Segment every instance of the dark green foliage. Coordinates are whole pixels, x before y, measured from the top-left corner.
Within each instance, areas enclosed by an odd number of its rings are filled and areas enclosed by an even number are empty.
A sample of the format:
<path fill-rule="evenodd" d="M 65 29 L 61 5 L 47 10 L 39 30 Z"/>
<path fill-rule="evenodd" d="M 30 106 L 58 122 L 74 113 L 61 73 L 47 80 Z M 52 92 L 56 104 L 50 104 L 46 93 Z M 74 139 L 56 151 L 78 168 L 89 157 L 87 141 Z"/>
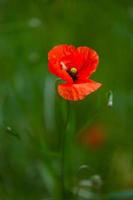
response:
<path fill-rule="evenodd" d="M 73 200 L 77 199 L 120 199 L 127 194 L 127 198 L 131 199 L 129 193 L 124 192 L 116 195 L 116 191 L 126 191 L 133 188 L 133 128 L 132 123 L 133 107 L 132 70 L 133 60 L 132 56 L 133 48 L 133 0 L 124 1 L 116 0 L 103 1 L 93 0 L 40 0 L 36 1 L 0 0 L 0 200 L 38 200 L 61 199 L 60 194 L 60 185 L 61 137 L 66 131 L 65 162 L 65 184 L 69 198 Z M 47 54 L 50 48 L 61 43 L 72 44 L 79 46 L 90 46 L 98 51 L 100 58 L 100 63 L 97 72 L 93 75 L 93 79 L 100 82 L 104 85 L 100 90 L 89 96 L 83 101 L 69 104 L 71 109 L 67 126 L 66 127 L 67 109 L 67 102 L 60 98 L 57 94 L 55 89 L 56 83 L 56 78 L 48 72 L 47 59 Z M 94 150 L 80 142 L 80 135 L 87 131 L 91 125 L 98 122 L 103 125 L 107 138 L 104 145 L 98 149 Z M 84 179 L 92 182 L 94 176 L 98 177 L 102 180 L 102 184 L 98 186 L 99 182 L 93 182 L 92 187 L 88 186 L 81 192 L 78 188 Z M 113 95 L 112 106 L 108 106 L 109 90 Z M 78 194 L 72 195 L 75 190 Z"/>

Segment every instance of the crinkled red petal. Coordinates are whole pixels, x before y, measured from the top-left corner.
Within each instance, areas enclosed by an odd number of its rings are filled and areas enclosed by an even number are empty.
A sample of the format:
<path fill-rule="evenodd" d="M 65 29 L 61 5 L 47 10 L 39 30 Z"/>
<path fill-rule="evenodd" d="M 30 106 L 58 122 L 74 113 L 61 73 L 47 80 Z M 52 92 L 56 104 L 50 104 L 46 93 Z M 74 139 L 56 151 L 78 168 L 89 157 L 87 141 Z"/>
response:
<path fill-rule="evenodd" d="M 73 81 L 70 75 L 64 70 L 55 65 L 54 65 L 49 62 L 48 67 L 49 65 L 49 71 L 55 75 L 59 77 L 63 80 L 64 80 L 69 83 L 73 83 Z"/>
<path fill-rule="evenodd" d="M 61 78 L 69 83 L 72 83 L 73 81 L 69 74 L 63 69 L 62 68 L 61 63 L 64 63 L 68 68 L 71 67 L 77 66 L 79 62 L 79 57 L 77 51 L 75 47 L 71 45 L 69 45 L 63 44 L 65 45 L 60 45 L 56 46 L 52 49 L 49 51 L 48 56 L 48 64 L 50 72 Z"/>
<path fill-rule="evenodd" d="M 79 73 L 79 79 L 83 79 L 87 77 L 90 77 L 91 74 L 95 72 L 99 61 L 99 57 L 96 51 L 88 47 L 78 47 L 77 50 L 80 54 L 82 58 L 82 64 L 81 68 L 78 73 Z"/>
<path fill-rule="evenodd" d="M 90 80 L 89 81 L 85 83 L 75 84 L 62 84 L 58 85 L 58 92 L 64 99 L 74 101 L 82 100 L 83 99 L 88 95 L 98 89 L 101 85 L 102 84 L 97 82 Z"/>

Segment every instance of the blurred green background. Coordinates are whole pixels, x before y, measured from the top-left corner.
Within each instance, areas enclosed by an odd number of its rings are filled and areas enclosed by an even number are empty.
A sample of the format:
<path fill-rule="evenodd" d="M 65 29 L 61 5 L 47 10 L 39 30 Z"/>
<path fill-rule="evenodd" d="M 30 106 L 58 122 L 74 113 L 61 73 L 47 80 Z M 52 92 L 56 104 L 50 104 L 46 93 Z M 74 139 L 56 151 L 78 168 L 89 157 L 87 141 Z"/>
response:
<path fill-rule="evenodd" d="M 98 199 L 102 200 L 115 199 L 133 199 L 132 193 L 133 187 L 133 128 L 132 124 L 133 108 L 132 68 L 133 62 L 133 0 L 58 0 L 25 0 L 21 1 L 15 0 L 0 0 L 0 200 L 39 200 L 60 199 L 61 146 L 61 137 L 66 132 L 65 157 L 65 184 L 71 195 L 67 199 Z M 67 130 L 64 129 L 67 116 L 67 102 L 57 95 L 55 88 L 55 82 L 56 78 L 48 72 L 47 59 L 47 53 L 53 46 L 64 43 L 79 46 L 89 46 L 95 49 L 100 55 L 100 61 L 99 68 L 92 78 L 93 79 L 103 84 L 102 88 L 96 92 L 90 95 L 84 100 L 80 102 L 70 103 L 70 112 Z M 91 142 L 95 137 L 94 129 L 100 125 L 101 129 L 97 128 L 97 131 L 100 136 L 99 142 L 95 141 Z M 112 106 L 108 106 L 110 100 L 109 91 L 112 91 L 113 99 Z M 120 192 L 120 198 L 118 193 L 115 198 L 115 192 Z M 126 195 L 130 197 L 124 196 L 127 191 Z"/>

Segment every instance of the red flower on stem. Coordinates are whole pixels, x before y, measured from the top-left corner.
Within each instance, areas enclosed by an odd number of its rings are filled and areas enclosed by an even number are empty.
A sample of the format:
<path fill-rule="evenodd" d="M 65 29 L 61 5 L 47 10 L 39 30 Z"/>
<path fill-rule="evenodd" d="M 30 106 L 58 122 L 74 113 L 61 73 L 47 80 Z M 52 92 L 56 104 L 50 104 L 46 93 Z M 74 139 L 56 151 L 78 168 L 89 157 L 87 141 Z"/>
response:
<path fill-rule="evenodd" d="M 69 100 L 74 100 L 72 101 L 80 100 L 84 99 L 86 96 L 98 89 L 101 85 L 102 84 L 89 79 L 92 73 L 94 73 L 96 70 L 99 60 L 98 53 L 97 55 L 96 51 L 88 47 L 82 46 L 84 47 L 79 47 L 77 48 L 72 45 L 68 45 L 64 44 L 65 45 L 59 45 L 50 50 L 48 54 L 48 64 L 50 72 L 61 78 L 61 79 L 65 81 L 65 83 L 61 84 L 58 85 L 58 92 L 64 99 Z"/>

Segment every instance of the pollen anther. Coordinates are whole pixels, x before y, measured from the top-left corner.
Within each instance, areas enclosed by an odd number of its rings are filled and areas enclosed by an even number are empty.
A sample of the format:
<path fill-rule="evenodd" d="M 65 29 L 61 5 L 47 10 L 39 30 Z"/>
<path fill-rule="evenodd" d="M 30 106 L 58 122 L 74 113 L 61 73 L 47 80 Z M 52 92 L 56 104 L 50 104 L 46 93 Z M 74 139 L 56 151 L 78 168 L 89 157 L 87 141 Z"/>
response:
<path fill-rule="evenodd" d="M 77 73 L 77 69 L 74 67 L 73 66 L 70 70 L 71 73 L 76 74 Z"/>

